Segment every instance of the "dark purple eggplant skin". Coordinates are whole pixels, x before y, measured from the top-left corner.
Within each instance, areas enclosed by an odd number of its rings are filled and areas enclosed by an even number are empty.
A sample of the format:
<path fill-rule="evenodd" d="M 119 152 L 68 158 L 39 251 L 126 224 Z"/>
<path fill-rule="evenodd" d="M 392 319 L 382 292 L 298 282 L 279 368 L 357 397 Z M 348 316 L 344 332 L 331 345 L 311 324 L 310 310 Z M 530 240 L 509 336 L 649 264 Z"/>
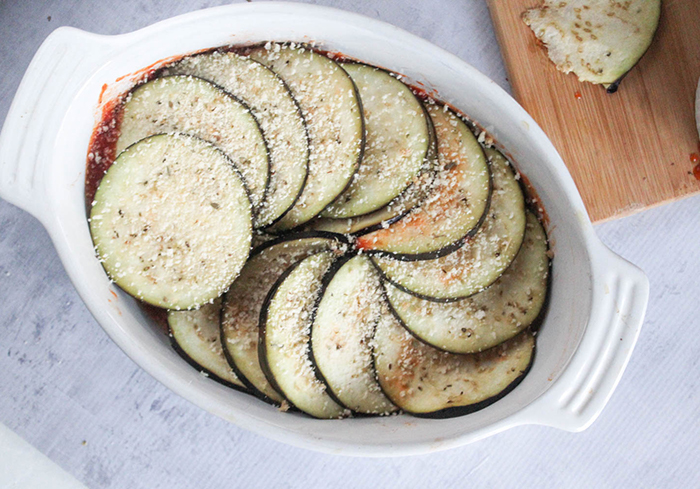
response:
<path fill-rule="evenodd" d="M 350 245 L 351 241 L 347 235 L 324 231 L 305 230 L 307 231 L 288 232 L 260 245 L 251 251 L 249 259 L 255 256 L 266 249 L 284 242 L 301 239 L 314 238 L 321 238 L 334 240 L 342 244 Z"/>
<path fill-rule="evenodd" d="M 553 258 L 549 257 L 548 264 L 549 270 L 548 270 L 546 294 L 542 307 L 537 317 L 533 321 L 529 328 L 534 334 L 538 333 L 546 318 L 550 303 L 553 280 Z M 551 253 L 551 249 L 549 245 L 549 239 L 547 236 L 547 249 L 549 253 Z M 534 210 L 531 211 L 537 215 Z"/>
<path fill-rule="evenodd" d="M 225 386 L 240 392 L 251 394 L 251 392 L 246 389 L 241 387 L 221 378 L 209 370 L 201 366 L 186 353 L 175 340 L 171 330 L 168 327 L 168 336 L 169 336 L 172 348 L 177 352 L 179 356 L 195 369 L 215 381 Z M 238 372 L 235 373 L 238 377 Z"/>

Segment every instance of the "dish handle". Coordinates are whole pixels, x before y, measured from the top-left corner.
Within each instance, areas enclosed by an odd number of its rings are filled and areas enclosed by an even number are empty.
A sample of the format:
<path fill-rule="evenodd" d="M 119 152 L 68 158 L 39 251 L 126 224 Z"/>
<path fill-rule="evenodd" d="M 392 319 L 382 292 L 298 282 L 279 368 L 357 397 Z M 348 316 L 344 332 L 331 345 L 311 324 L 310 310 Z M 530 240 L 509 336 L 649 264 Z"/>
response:
<path fill-rule="evenodd" d="M 46 195 L 46 169 L 52 158 L 52 153 L 63 117 L 69 105 L 90 75 L 105 60 L 110 48 L 106 37 L 89 33 L 71 27 L 61 27 L 50 34 L 37 51 L 24 75 L 10 108 L 0 135 L 0 197 L 29 212 L 43 222 L 48 215 Z"/>
<path fill-rule="evenodd" d="M 592 309 L 588 325 L 574 356 L 565 370 L 546 393 L 523 412 L 526 423 L 545 425 L 573 432 L 581 431 L 587 428 L 596 420 L 611 397 L 627 365 L 639 335 L 644 318 L 649 296 L 649 282 L 643 271 L 612 252 L 600 242 L 593 249 L 598 267 L 594 271 Z"/>

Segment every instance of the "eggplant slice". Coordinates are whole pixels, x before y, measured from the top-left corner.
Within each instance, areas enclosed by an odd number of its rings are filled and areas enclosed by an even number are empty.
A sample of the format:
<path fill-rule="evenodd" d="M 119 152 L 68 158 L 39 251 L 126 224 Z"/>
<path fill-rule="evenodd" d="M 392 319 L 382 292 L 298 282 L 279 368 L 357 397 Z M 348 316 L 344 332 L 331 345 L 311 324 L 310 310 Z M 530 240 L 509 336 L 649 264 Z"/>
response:
<path fill-rule="evenodd" d="M 362 235 L 376 230 L 385 228 L 404 217 L 409 211 L 422 203 L 429 193 L 436 172 L 434 168 L 420 174 L 409 187 L 398 197 L 381 209 L 365 215 L 347 219 L 317 218 L 309 223 L 309 229 L 346 234 Z"/>
<path fill-rule="evenodd" d="M 373 344 L 376 370 L 381 387 L 389 399 L 404 411 L 415 415 L 429 417 L 451 417 L 470 413 L 490 405 L 512 390 L 522 379 L 530 367 L 534 354 L 535 345 L 534 336 L 528 331 L 488 351 L 470 355 L 459 355 L 446 352 L 428 346 L 411 335 L 389 312 L 382 316 L 377 326 Z"/>
<path fill-rule="evenodd" d="M 308 139 L 300 109 L 284 82 L 272 71 L 263 65 L 251 59 L 232 52 L 213 51 L 184 58 L 174 64 L 167 67 L 163 74 L 188 75 L 200 77 L 220 86 L 248 105 L 259 124 L 270 152 L 270 178 L 266 195 L 256 219 L 256 227 L 264 227 L 272 224 L 291 208 L 303 189 L 307 175 L 309 154 Z"/>
<path fill-rule="evenodd" d="M 290 266 L 299 261 L 318 252 L 332 250 L 339 254 L 344 253 L 347 245 L 340 236 L 335 236 L 324 233 L 304 233 L 269 242 L 254 250 L 239 276 L 224 297 L 221 319 L 221 336 L 226 356 L 239 373 L 241 378 L 251 390 L 259 392 L 266 398 L 278 403 L 282 401 L 282 397 L 269 383 L 260 365 L 258 350 L 261 311 L 267 295 L 275 283 Z"/>
<path fill-rule="evenodd" d="M 200 309 L 191 311 L 169 311 L 167 319 L 174 348 L 189 363 L 212 378 L 225 384 L 239 388 L 245 387 L 225 358 L 219 337 L 219 320 L 222 300 L 218 299 L 212 303 L 204 305 Z"/>
<path fill-rule="evenodd" d="M 363 158 L 359 168 L 348 188 L 321 213 L 323 217 L 345 219 L 368 214 L 380 209 L 404 192 L 425 168 L 432 138 L 429 133 L 431 129 L 421 103 L 406 85 L 386 71 L 360 63 L 341 63 L 342 67 L 348 72 L 358 88 L 365 122 L 365 148 Z"/>
<path fill-rule="evenodd" d="M 365 414 L 390 414 L 397 409 L 384 395 L 377 381 L 373 363 L 371 343 L 376 324 L 382 311 L 383 295 L 380 277 L 369 259 L 362 254 L 348 259 L 336 262 L 324 280 L 323 290 L 311 328 L 311 353 L 316 372 L 329 388 L 329 392 L 338 402 L 354 412 Z"/>
<path fill-rule="evenodd" d="M 433 258 L 446 255 L 460 247 L 466 237 L 478 230 L 489 206 L 491 183 L 489 166 L 483 151 L 470 129 L 449 107 L 431 104 L 426 107 L 437 133 L 439 168 L 431 193 L 425 201 L 400 220 L 384 229 L 378 230 L 357 239 L 357 247 L 367 251 L 388 253 L 395 258 L 410 260 Z"/>
<path fill-rule="evenodd" d="M 194 137 L 185 135 L 157 135 L 142 140 L 121 153 L 102 179 L 95 196 L 90 216 L 90 230 L 96 250 L 107 273 L 120 287 L 136 298 L 158 307 L 169 309 L 194 309 L 220 296 L 234 281 L 249 255 L 252 232 L 250 203 L 243 181 L 229 159 L 213 145 Z"/>
<path fill-rule="evenodd" d="M 512 338 L 530 326 L 539 316 L 547 296 L 549 264 L 547 238 L 543 228 L 533 213 L 527 211 L 527 227 L 523 244 L 514 261 L 503 274 L 491 287 L 466 299 L 449 303 L 438 303 L 414 297 L 387 282 L 383 283 L 393 312 L 401 322 L 412 334 L 426 343 L 444 351 L 463 354 L 474 353 L 486 350 Z"/>
<path fill-rule="evenodd" d="M 440 258 L 416 261 L 403 261 L 374 254 L 371 259 L 386 279 L 403 290 L 419 297 L 440 302 L 448 302 L 468 297 L 483 290 L 497 280 L 511 263 L 517 254 L 523 241 L 526 225 L 525 203 L 523 194 L 513 170 L 506 159 L 497 151 L 486 147 L 485 152 L 490 162 L 493 181 L 493 191 L 488 214 L 478 232 L 454 252 Z"/>
<path fill-rule="evenodd" d="M 275 232 L 286 231 L 306 223 L 318 214 L 345 190 L 359 167 L 364 147 L 364 124 L 360 101 L 355 84 L 345 70 L 332 60 L 301 45 L 268 43 L 250 51 L 249 57 L 265 65 L 281 77 L 287 84 L 300 107 L 306 123 L 310 147 L 308 175 L 303 191 L 292 208 L 271 228 Z"/>
<path fill-rule="evenodd" d="M 347 234 L 362 235 L 376 230 L 385 228 L 404 217 L 410 210 L 422 204 L 430 193 L 438 170 L 437 141 L 432 121 L 426 110 L 426 118 L 430 127 L 429 133 L 430 137 L 429 150 L 424 171 L 419 174 L 405 191 L 382 208 L 371 213 L 347 219 L 339 219 L 318 217 L 309 223 L 309 229 Z"/>
<path fill-rule="evenodd" d="M 205 80 L 189 76 L 167 76 L 139 85 L 129 95 L 124 104 L 124 113 L 116 148 L 117 154 L 132 144 L 148 136 L 164 133 L 184 133 L 194 135 L 215 145 L 225 152 L 241 173 L 249 193 L 254 209 L 258 209 L 264 199 L 269 177 L 269 164 L 267 146 L 256 120 L 247 107 L 224 90 Z"/>
<path fill-rule="evenodd" d="M 345 408 L 336 403 L 328 393 L 326 385 L 318 379 L 310 356 L 310 335 L 314 309 L 321 292 L 323 278 L 337 257 L 332 251 L 324 251 L 306 258 L 289 268 L 280 278 L 267 297 L 261 313 L 262 334 L 260 345 L 260 354 L 261 364 L 270 382 L 289 402 L 302 411 L 314 417 L 326 419 L 339 418 L 349 414 Z"/>
<path fill-rule="evenodd" d="M 574 72 L 580 80 L 596 84 L 611 85 L 608 91 L 615 91 L 622 77 L 633 68 L 650 46 L 659 23 L 661 0 L 629 0 L 622 2 L 606 0 L 545 0 L 543 6 L 528 10 L 523 15 L 523 20 L 533 31 L 538 39 L 547 47 L 549 57 L 563 73 Z"/>

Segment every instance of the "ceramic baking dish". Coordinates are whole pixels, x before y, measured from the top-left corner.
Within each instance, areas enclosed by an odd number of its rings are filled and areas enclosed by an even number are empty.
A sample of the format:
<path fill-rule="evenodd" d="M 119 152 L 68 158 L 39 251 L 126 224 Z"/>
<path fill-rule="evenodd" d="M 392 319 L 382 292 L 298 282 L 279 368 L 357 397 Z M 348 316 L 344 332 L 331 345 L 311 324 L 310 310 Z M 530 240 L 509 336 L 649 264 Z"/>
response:
<path fill-rule="evenodd" d="M 48 230 L 67 271 L 88 308 L 112 339 L 140 366 L 179 395 L 214 414 L 250 430 L 286 443 L 326 452 L 371 456 L 400 455 L 433 451 L 466 444 L 517 425 L 540 424 L 575 432 L 586 428 L 596 419 L 612 394 L 631 355 L 642 324 L 648 298 L 648 281 L 641 271 L 607 249 L 596 237 L 578 192 L 559 154 L 532 118 L 498 85 L 454 56 L 398 28 L 366 17 L 317 6 L 280 3 L 244 3 L 185 14 L 123 36 L 101 36 L 70 28 L 59 28 L 46 39 L 28 68 L 8 114 L 0 138 L 0 196 L 37 217 Z M 111 284 L 94 254 L 87 225 L 83 194 L 86 152 L 104 85 L 108 85 L 103 102 L 130 80 L 117 80 L 167 57 L 225 44 L 258 42 L 268 39 L 306 41 L 399 72 L 461 109 L 490 133 L 532 183 L 546 210 L 554 254 L 551 303 L 537 340 L 537 353 L 531 372 L 515 390 L 491 406 L 468 416 L 439 420 L 401 416 L 324 421 L 282 412 L 250 396 L 228 389 L 196 372 L 172 350 L 167 336 L 148 319 L 132 298 Z"/>

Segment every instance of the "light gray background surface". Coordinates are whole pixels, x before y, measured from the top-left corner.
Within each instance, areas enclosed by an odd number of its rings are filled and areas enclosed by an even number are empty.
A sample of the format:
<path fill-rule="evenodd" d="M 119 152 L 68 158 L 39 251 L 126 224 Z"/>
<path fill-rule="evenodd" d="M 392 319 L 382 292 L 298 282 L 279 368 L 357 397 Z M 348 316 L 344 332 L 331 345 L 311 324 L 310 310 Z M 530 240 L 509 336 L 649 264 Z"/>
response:
<path fill-rule="evenodd" d="M 610 403 L 596 423 L 584 433 L 572 434 L 541 427 L 520 427 L 466 447 L 426 456 L 398 459 L 360 459 L 323 455 L 273 442 L 218 419 L 173 394 L 140 369 L 113 344 L 85 308 L 66 275 L 49 238 L 36 219 L 0 200 L 0 423 L 4 423 L 91 488 L 380 487 L 691 487 L 698 484 L 700 449 L 700 248 L 700 198 L 692 198 L 597 227 L 597 232 L 612 249 L 643 268 L 651 280 L 651 297 L 646 321 L 629 367 Z M 4 119 L 21 78 L 39 44 L 54 29 L 64 24 L 103 34 L 124 33 L 175 15 L 228 2 L 193 0 L 150 1 L 0 0 L 0 121 Z M 460 56 L 507 89 L 508 83 L 484 0 L 374 0 L 330 0 L 313 2 L 358 12 L 398 25 Z"/>

